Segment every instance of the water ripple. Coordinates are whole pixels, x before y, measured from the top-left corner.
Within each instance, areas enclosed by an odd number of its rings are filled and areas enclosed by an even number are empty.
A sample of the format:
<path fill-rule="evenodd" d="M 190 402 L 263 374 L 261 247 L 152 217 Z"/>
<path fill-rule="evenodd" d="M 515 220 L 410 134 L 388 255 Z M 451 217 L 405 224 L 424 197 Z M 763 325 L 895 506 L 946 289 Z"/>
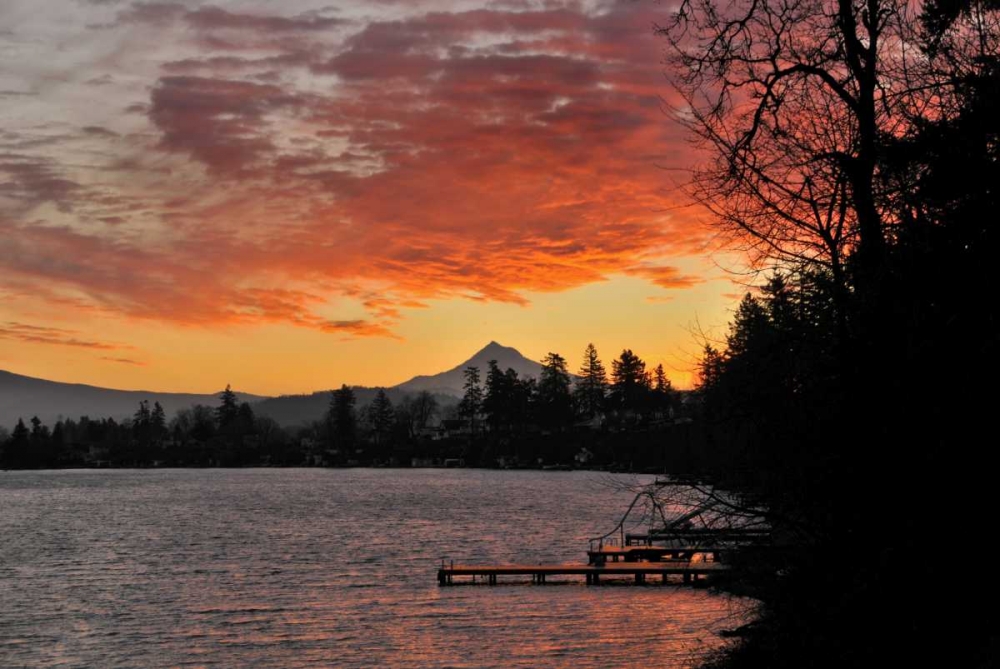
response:
<path fill-rule="evenodd" d="M 587 587 L 583 585 L 438 588 L 434 574 L 442 560 L 514 562 L 581 561 L 587 537 L 611 527 L 629 497 L 599 484 L 594 474 L 566 473 L 355 469 L 351 470 L 204 470 L 0 472 L 0 666 L 76 667 L 271 666 L 508 667 L 689 666 L 701 654 L 721 644 L 716 630 L 737 624 L 745 614 L 743 603 L 703 591 L 670 587 Z"/>

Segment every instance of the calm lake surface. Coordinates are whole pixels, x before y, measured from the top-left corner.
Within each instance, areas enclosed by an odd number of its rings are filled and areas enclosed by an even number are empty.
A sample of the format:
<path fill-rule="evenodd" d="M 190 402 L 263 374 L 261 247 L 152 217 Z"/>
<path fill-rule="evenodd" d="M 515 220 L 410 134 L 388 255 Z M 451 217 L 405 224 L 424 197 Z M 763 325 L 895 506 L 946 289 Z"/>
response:
<path fill-rule="evenodd" d="M 254 469 L 248 470 L 148 470 L 0 472 L 0 666 L 158 667 L 163 666 L 525 667 L 690 666 L 703 653 L 722 644 L 717 630 L 738 625 L 745 607 L 737 600 L 691 588 L 631 585 L 588 587 L 583 584 L 438 587 L 435 573 L 443 557 L 460 562 L 585 562 L 586 538 L 612 529 L 632 495 L 612 490 L 606 474 L 579 472 L 509 472 L 476 470 Z"/>

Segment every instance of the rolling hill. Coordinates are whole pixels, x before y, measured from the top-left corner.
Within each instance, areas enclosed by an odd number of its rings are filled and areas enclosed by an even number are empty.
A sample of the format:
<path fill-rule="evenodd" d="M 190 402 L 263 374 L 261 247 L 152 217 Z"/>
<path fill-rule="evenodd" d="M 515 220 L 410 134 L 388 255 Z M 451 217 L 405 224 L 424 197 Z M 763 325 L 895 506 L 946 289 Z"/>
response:
<path fill-rule="evenodd" d="M 26 423 L 32 416 L 38 416 L 43 423 L 51 425 L 61 418 L 77 418 L 82 417 L 123 419 L 134 414 L 141 400 L 160 403 L 169 417 L 178 410 L 196 404 L 204 404 L 215 406 L 218 402 L 218 394 L 169 393 L 143 390 L 116 390 L 81 384 L 70 384 L 34 378 L 0 370 L 0 425 L 10 428 L 22 417 Z M 259 396 L 237 392 L 240 401 L 255 402 L 263 398 Z"/>
<path fill-rule="evenodd" d="M 169 418 L 179 410 L 198 403 L 214 406 L 218 403 L 218 394 L 169 393 L 143 390 L 117 390 L 82 384 L 63 383 L 30 377 L 0 370 L 0 426 L 12 427 L 20 417 L 27 421 L 36 415 L 46 424 L 51 425 L 61 418 L 77 418 L 84 416 L 121 420 L 133 416 L 141 400 L 160 402 Z M 462 394 L 464 368 L 470 366 L 479 366 L 484 378 L 490 360 L 496 360 L 502 369 L 513 368 L 523 377 L 537 378 L 542 368 L 540 364 L 527 358 L 514 348 L 491 342 L 470 358 L 453 368 L 435 375 L 422 375 L 385 390 L 395 404 L 407 395 L 423 391 L 432 392 L 442 407 L 455 403 Z M 284 426 L 301 425 L 321 418 L 329 406 L 330 392 L 326 390 L 308 394 L 267 397 L 237 392 L 241 401 L 251 402 L 258 413 L 272 418 Z M 377 388 L 355 387 L 359 408 L 368 404 L 377 392 Z"/>

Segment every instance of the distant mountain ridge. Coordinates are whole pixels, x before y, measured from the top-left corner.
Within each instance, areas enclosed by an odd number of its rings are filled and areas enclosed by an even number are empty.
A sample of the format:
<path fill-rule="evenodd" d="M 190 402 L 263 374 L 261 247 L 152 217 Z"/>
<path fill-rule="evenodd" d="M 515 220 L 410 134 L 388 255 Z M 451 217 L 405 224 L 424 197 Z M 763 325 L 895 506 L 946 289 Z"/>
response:
<path fill-rule="evenodd" d="M 489 361 L 494 359 L 502 369 L 514 368 L 522 377 L 537 378 L 542 366 L 524 356 L 514 348 L 503 346 L 492 340 L 488 345 L 464 362 L 449 370 L 433 375 L 420 375 L 400 384 L 384 389 L 390 400 L 396 405 L 407 396 L 423 391 L 433 394 L 441 407 L 453 404 L 462 396 L 464 380 L 463 373 L 469 365 L 479 367 L 484 381 Z M 317 420 L 322 417 L 329 407 L 331 397 L 329 389 L 308 394 L 288 395 L 263 399 L 254 406 L 257 412 L 273 419 L 281 425 L 301 425 Z M 358 408 L 371 403 L 379 388 L 375 387 L 353 386 Z"/>
<path fill-rule="evenodd" d="M 269 417 L 282 426 L 300 426 L 323 418 L 332 402 L 331 389 L 307 394 L 285 395 L 263 399 L 253 405 L 254 410 L 257 414 Z M 360 408 L 370 404 L 380 388 L 351 386 L 356 398 L 356 407 Z M 391 402 L 396 405 L 409 395 L 414 394 L 395 387 L 384 389 Z M 440 407 L 445 407 L 459 401 L 452 396 L 434 393 Z"/>
<path fill-rule="evenodd" d="M 60 418 L 76 419 L 80 417 L 125 419 L 134 415 L 140 401 L 160 402 L 169 418 L 179 410 L 197 404 L 218 405 L 218 394 L 174 393 L 139 390 L 117 390 L 82 384 L 65 383 L 35 378 L 0 370 L 0 426 L 11 428 L 20 417 L 27 421 L 34 415 L 51 427 Z M 421 375 L 385 390 L 393 403 L 398 403 L 407 395 L 423 391 L 432 392 L 442 406 L 453 403 L 463 394 L 463 373 L 466 367 L 475 366 L 480 369 L 484 382 L 489 360 L 496 360 L 501 369 L 513 368 L 523 378 L 538 378 L 543 365 L 525 357 L 517 349 L 492 342 L 464 362 L 447 371 L 432 375 Z M 329 389 L 307 394 L 270 397 L 237 392 L 240 401 L 252 402 L 257 413 L 270 417 L 283 426 L 301 425 L 321 418 L 329 406 L 330 398 Z M 377 388 L 354 387 L 359 407 L 368 404 L 377 392 Z"/>
<path fill-rule="evenodd" d="M 521 378 L 538 378 L 543 367 L 540 363 L 527 358 L 514 348 L 501 345 L 494 340 L 466 361 L 447 371 L 438 374 L 417 376 L 394 387 L 411 392 L 428 391 L 434 393 L 456 397 L 462 397 L 464 382 L 464 370 L 470 366 L 479 367 L 483 382 L 490 361 L 495 360 L 501 370 L 514 369 Z"/>
<path fill-rule="evenodd" d="M 220 392 L 212 394 L 176 393 L 136 390 L 116 390 L 81 384 L 64 383 L 35 378 L 0 370 L 0 426 L 10 428 L 21 418 L 26 422 L 36 415 L 44 424 L 51 425 L 61 418 L 77 419 L 84 415 L 94 419 L 109 418 L 120 420 L 133 416 L 141 401 L 159 402 L 167 415 L 171 416 L 181 409 L 197 404 L 217 405 Z M 257 395 L 236 392 L 240 401 L 255 402 L 263 398 Z"/>

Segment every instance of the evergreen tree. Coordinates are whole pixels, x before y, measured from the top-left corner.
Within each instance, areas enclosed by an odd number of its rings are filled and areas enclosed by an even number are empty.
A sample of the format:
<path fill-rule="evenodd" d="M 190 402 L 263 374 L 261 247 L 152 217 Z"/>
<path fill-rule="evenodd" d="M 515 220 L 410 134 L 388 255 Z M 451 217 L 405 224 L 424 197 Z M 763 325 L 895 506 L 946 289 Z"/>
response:
<path fill-rule="evenodd" d="M 649 386 L 645 363 L 628 348 L 621 353 L 620 358 L 612 362 L 612 397 L 614 405 L 618 410 L 626 413 L 639 414 L 645 410 Z"/>
<path fill-rule="evenodd" d="M 544 424 L 554 428 L 560 429 L 571 423 L 573 410 L 570 388 L 571 383 L 566 361 L 563 357 L 556 353 L 550 352 L 542 361 L 543 366 L 538 383 L 537 394 L 537 402 L 540 420 Z"/>
<path fill-rule="evenodd" d="M 67 444 L 67 434 L 66 423 L 59 419 L 54 426 L 45 451 L 44 460 L 48 463 L 56 465 L 64 454 L 64 450 Z"/>
<path fill-rule="evenodd" d="M 368 418 L 371 425 L 377 446 L 381 446 L 386 438 L 390 433 L 395 421 L 395 412 L 391 401 L 383 389 L 379 389 L 375 397 L 368 408 Z"/>
<path fill-rule="evenodd" d="M 4 455 L 6 464 L 14 468 L 18 468 L 28 466 L 30 443 L 30 431 L 20 417 L 12 433 Z"/>
<path fill-rule="evenodd" d="M 671 388 L 671 383 L 666 376 L 662 363 L 654 369 L 653 378 L 653 390 L 659 393 L 667 393 Z"/>
<path fill-rule="evenodd" d="M 355 411 L 356 397 L 352 389 L 345 384 L 340 389 L 332 392 L 330 408 L 328 414 L 328 421 L 334 446 L 342 450 L 345 454 L 349 453 L 354 446 L 356 437 L 356 416 Z"/>
<path fill-rule="evenodd" d="M 516 371 L 509 368 L 506 374 L 511 394 L 510 417 L 513 431 L 521 436 L 526 432 L 528 425 L 534 421 L 537 395 L 537 383 L 533 378 L 519 379 Z"/>
<path fill-rule="evenodd" d="M 740 303 L 735 314 L 731 329 L 727 337 L 727 350 L 731 356 L 739 356 L 757 347 L 759 341 L 768 335 L 770 324 L 767 312 L 760 302 L 748 292 Z"/>
<path fill-rule="evenodd" d="M 29 432 L 23 420 L 20 417 L 11 435 L 12 442 L 26 444 L 29 437 Z"/>
<path fill-rule="evenodd" d="M 608 385 L 606 371 L 594 345 L 590 343 L 585 350 L 584 359 L 578 374 L 579 378 L 575 390 L 576 399 L 582 415 L 590 419 L 604 410 L 607 389 Z"/>
<path fill-rule="evenodd" d="M 140 401 L 138 409 L 133 416 L 131 427 L 133 442 L 138 450 L 128 455 L 136 456 L 140 459 L 145 455 L 144 451 L 151 444 L 151 412 L 149 408 L 149 404 L 147 400 Z"/>
<path fill-rule="evenodd" d="M 676 402 L 676 395 L 671 382 L 667 377 L 662 364 L 658 364 L 653 373 L 653 390 L 655 409 L 662 417 L 670 417 L 673 408 Z"/>
<path fill-rule="evenodd" d="M 32 426 L 30 436 L 31 442 L 35 445 L 39 444 L 48 437 L 48 432 L 46 427 L 42 423 L 40 419 L 35 415 L 30 421 Z"/>
<path fill-rule="evenodd" d="M 721 353 L 715 348 L 709 344 L 706 344 L 703 350 L 702 356 L 698 366 L 698 390 L 704 394 L 710 393 L 717 388 L 722 376 L 724 359 Z"/>
<path fill-rule="evenodd" d="M 150 415 L 150 430 L 153 441 L 160 441 L 166 437 L 167 433 L 167 423 L 164 409 L 157 400 L 154 405 Z"/>
<path fill-rule="evenodd" d="M 517 379 L 515 371 L 513 379 L 499 369 L 496 360 L 490 360 L 486 380 L 485 394 L 482 409 L 491 431 L 498 434 L 509 429 L 512 397 L 511 395 L 512 381 Z"/>
<path fill-rule="evenodd" d="M 224 430 L 229 427 L 236 421 L 239 411 L 239 403 L 236 395 L 231 389 L 228 383 L 225 389 L 220 396 L 220 404 L 216 410 L 217 421 L 220 428 Z"/>
<path fill-rule="evenodd" d="M 32 426 L 29 438 L 29 448 L 27 452 L 26 466 L 34 468 L 55 464 L 48 462 L 50 451 L 50 432 L 47 426 L 46 427 L 36 415 L 30 421 Z"/>
<path fill-rule="evenodd" d="M 483 390 L 480 381 L 480 371 L 478 367 L 471 366 L 464 369 L 464 394 L 458 408 L 459 415 L 468 421 L 471 433 L 475 436 L 477 429 L 477 419 L 482 410 L 483 396 Z"/>
<path fill-rule="evenodd" d="M 239 406 L 236 423 L 237 431 L 239 435 L 246 435 L 254 432 L 256 420 L 252 407 L 248 402 L 242 402 Z"/>
<path fill-rule="evenodd" d="M 139 402 L 139 407 L 133 416 L 133 426 L 141 425 L 145 425 L 149 423 L 151 415 L 148 400 L 143 400 Z"/>

